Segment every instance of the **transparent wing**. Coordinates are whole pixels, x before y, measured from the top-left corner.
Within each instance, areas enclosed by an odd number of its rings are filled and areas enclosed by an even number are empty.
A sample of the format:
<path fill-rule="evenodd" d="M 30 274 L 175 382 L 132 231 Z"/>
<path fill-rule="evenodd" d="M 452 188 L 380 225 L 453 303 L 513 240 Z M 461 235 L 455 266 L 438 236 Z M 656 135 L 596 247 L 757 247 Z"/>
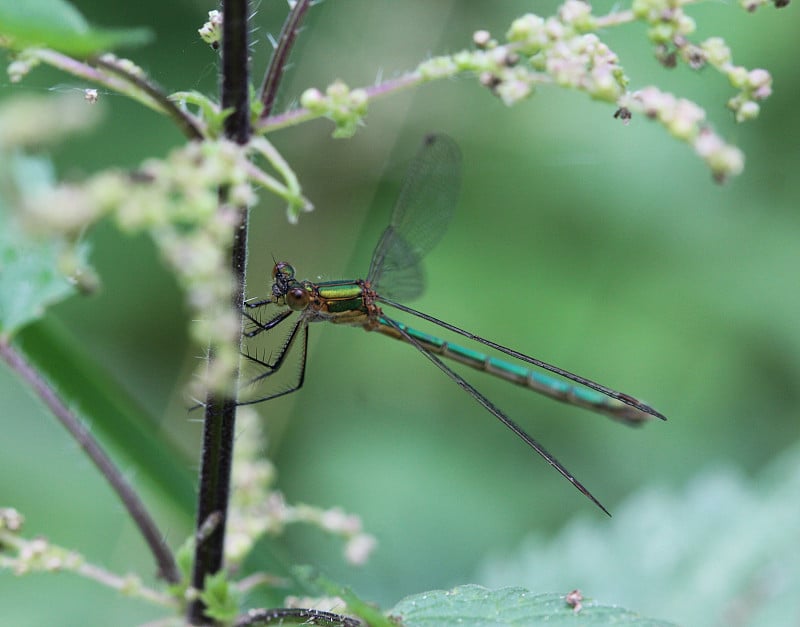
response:
<path fill-rule="evenodd" d="M 367 279 L 378 293 L 400 300 L 410 300 L 420 295 L 424 288 L 424 276 L 420 265 L 422 259 L 442 237 L 452 217 L 457 201 L 461 183 L 461 154 L 452 138 L 439 134 L 427 135 L 407 172 L 394 208 L 390 224 L 384 232 L 373 254 Z"/>

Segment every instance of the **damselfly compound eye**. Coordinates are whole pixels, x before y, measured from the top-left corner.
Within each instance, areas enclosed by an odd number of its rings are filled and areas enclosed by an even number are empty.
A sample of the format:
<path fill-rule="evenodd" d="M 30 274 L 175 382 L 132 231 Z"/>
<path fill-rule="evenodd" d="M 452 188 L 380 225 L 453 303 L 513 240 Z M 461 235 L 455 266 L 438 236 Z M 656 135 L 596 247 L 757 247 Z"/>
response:
<path fill-rule="evenodd" d="M 289 264 L 285 262 L 277 262 L 273 268 L 272 275 L 274 279 L 290 280 L 294 278 L 295 274 L 295 269 Z"/>
<path fill-rule="evenodd" d="M 309 294 L 305 289 L 298 287 L 296 288 L 290 289 L 286 295 L 286 302 L 290 309 L 297 311 L 303 310 L 308 306 L 309 300 Z"/>

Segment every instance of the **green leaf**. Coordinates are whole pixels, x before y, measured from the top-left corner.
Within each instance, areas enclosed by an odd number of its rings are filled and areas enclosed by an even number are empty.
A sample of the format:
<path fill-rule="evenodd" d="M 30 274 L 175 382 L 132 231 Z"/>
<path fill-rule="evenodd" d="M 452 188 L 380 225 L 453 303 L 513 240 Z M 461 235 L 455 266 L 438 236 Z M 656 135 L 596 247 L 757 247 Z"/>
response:
<path fill-rule="evenodd" d="M 554 538 L 530 537 L 508 557 L 494 559 L 485 566 L 479 580 L 493 585 L 523 584 L 531 588 L 573 586 L 600 598 L 609 599 L 684 624 L 708 627 L 726 622 L 723 618 L 736 616 L 738 625 L 800 625 L 800 597 L 795 593 L 800 587 L 800 514 L 796 499 L 800 491 L 800 449 L 796 446 L 772 464 L 758 481 L 753 481 L 730 469 L 713 469 L 695 478 L 680 494 L 661 489 L 646 489 L 615 509 L 613 521 L 574 521 Z"/>
<path fill-rule="evenodd" d="M 47 307 L 74 295 L 81 286 L 73 277 L 92 274 L 87 270 L 89 247 L 84 243 L 73 244 L 60 239 L 37 238 L 31 235 L 17 223 L 11 208 L 24 189 L 26 194 L 51 187 L 55 177 L 51 161 L 47 158 L 13 153 L 0 162 L 0 180 L 3 184 L 0 190 L 0 334 L 10 336 L 26 325 L 42 317 Z M 63 266 L 67 266 L 72 270 L 65 272 Z"/>
<path fill-rule="evenodd" d="M 345 603 L 348 612 L 358 616 L 365 621 L 372 627 L 395 627 L 395 623 L 386 617 L 374 606 L 361 599 L 348 588 L 332 581 L 309 566 L 297 566 L 291 570 L 294 576 L 315 594 L 321 594 L 342 599 Z"/>
<path fill-rule="evenodd" d="M 238 595 L 228 580 L 226 572 L 222 570 L 213 575 L 206 576 L 204 584 L 204 590 L 200 593 L 200 598 L 206 606 L 205 614 L 209 617 L 219 621 L 231 621 L 236 618 L 238 611 Z"/>
<path fill-rule="evenodd" d="M 221 110 L 219 104 L 214 100 L 197 91 L 192 90 L 171 93 L 169 99 L 176 102 L 182 107 L 189 105 L 197 107 L 200 117 L 206 124 L 208 137 L 215 138 L 222 135 L 224 122 L 227 117 L 232 114 L 233 110 L 231 107 Z"/>
<path fill-rule="evenodd" d="M 476 585 L 464 585 L 448 591 L 438 590 L 411 596 L 401 600 L 388 614 L 400 619 L 405 627 L 472 627 L 511 626 L 525 627 L 542 624 L 553 625 L 608 625 L 667 626 L 671 623 L 644 618 L 633 612 L 621 608 L 606 606 L 584 601 L 578 612 L 566 602 L 565 594 L 535 594 L 523 588 L 507 588 L 492 590 Z"/>
<path fill-rule="evenodd" d="M 81 57 L 123 46 L 143 45 L 152 38 L 150 31 L 142 28 L 132 29 L 106 29 L 90 27 L 85 18 L 66 0 L 0 0 L 0 35 L 10 40 L 10 47 L 17 50 L 35 46 L 48 47 L 72 55 Z"/>
<path fill-rule="evenodd" d="M 118 461 L 123 458 L 135 466 L 137 477 L 146 477 L 149 484 L 159 489 L 173 505 L 190 515 L 194 507 L 195 480 L 183 455 L 163 437 L 154 437 L 155 424 L 136 399 L 107 373 L 103 366 L 87 356 L 86 351 L 56 320 L 51 317 L 27 327 L 18 334 L 15 343 L 28 359 L 91 425 L 92 429 L 102 442 L 113 447 L 112 455 Z"/>
<path fill-rule="evenodd" d="M 0 198 L 0 334 L 11 335 L 26 325 L 42 317 L 47 307 L 73 295 L 77 291 L 58 268 L 62 246 L 57 242 L 32 239 L 14 224 Z M 88 255 L 88 247 L 83 245 L 75 249 L 79 259 L 85 262 Z"/>

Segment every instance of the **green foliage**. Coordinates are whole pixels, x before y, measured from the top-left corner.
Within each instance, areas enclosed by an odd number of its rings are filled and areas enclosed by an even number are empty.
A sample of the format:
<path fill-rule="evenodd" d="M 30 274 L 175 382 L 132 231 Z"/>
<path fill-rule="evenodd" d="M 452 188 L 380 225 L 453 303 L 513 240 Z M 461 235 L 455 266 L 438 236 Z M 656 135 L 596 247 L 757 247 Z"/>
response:
<path fill-rule="evenodd" d="M 239 607 L 240 598 L 224 570 L 213 575 L 207 576 L 204 584 L 204 588 L 200 595 L 206 606 L 206 615 L 218 621 L 229 622 L 236 618 Z"/>
<path fill-rule="evenodd" d="M 534 594 L 522 588 L 507 588 L 492 590 L 477 585 L 465 585 L 446 591 L 438 590 L 410 596 L 400 602 L 389 611 L 389 615 L 397 617 L 405 627 L 491 627 L 504 625 L 522 627 L 541 624 L 554 625 L 633 625 L 641 627 L 669 627 L 670 623 L 644 618 L 633 612 L 617 607 L 604 606 L 593 602 L 583 603 L 578 611 L 567 603 L 565 595 L 553 594 Z"/>
<path fill-rule="evenodd" d="M 362 119 L 366 115 L 369 98 L 365 90 L 361 89 L 351 90 L 344 82 L 336 81 L 326 88 L 325 94 L 315 89 L 306 90 L 301 98 L 301 104 L 316 116 L 323 116 L 331 120 L 335 125 L 333 136 L 337 138 L 347 138 L 352 137 L 363 123 Z"/>
<path fill-rule="evenodd" d="M 72 4 L 63 0 L 26 0 L 22 2 L 11 0 L 0 0 L 0 23 L 3 35 L 15 50 L 21 50 L 27 47 L 42 46 L 80 57 L 125 46 L 140 46 L 151 40 L 151 31 L 142 28 L 120 29 L 106 29 L 91 27 L 85 19 Z"/>
<path fill-rule="evenodd" d="M 611 525 L 589 520 L 573 521 L 555 538 L 530 538 L 510 557 L 493 559 L 485 568 L 482 579 L 496 586 L 514 581 L 537 589 L 574 584 L 591 594 L 639 607 L 687 625 L 718 625 L 720 620 L 741 625 L 797 624 L 800 619 L 800 602 L 792 592 L 800 588 L 800 510 L 795 506 L 800 484 L 800 448 L 795 447 L 767 468 L 758 481 L 749 481 L 732 469 L 711 471 L 695 478 L 682 495 L 649 488 L 630 498 L 616 512 Z"/>
<path fill-rule="evenodd" d="M 197 91 L 181 91 L 170 94 L 170 99 L 175 101 L 182 106 L 190 105 L 196 107 L 199 112 L 201 120 L 205 123 L 207 133 L 210 138 L 219 138 L 222 134 L 224 121 L 232 112 L 232 108 L 221 110 L 217 102 L 213 99 Z"/>
<path fill-rule="evenodd" d="M 76 285 L 66 277 L 62 261 L 64 247 L 61 242 L 32 236 L 12 220 L 7 201 L 0 194 L 0 335 L 10 336 L 26 325 L 42 317 L 48 307 L 76 293 Z M 0 165 L 0 176 L 14 188 L 47 186 L 51 181 L 52 170 L 48 160 L 15 156 Z M 88 245 L 82 245 L 74 250 L 74 261 L 84 266 L 88 255 Z"/>
<path fill-rule="evenodd" d="M 18 345 L 33 366 L 90 421 L 97 433 L 116 451 L 118 456 L 133 464 L 139 477 L 144 478 L 175 505 L 189 512 L 192 506 L 194 489 L 192 476 L 187 467 L 187 462 L 174 443 L 165 438 L 153 438 L 153 418 L 147 414 L 139 400 L 109 374 L 106 369 L 88 354 L 85 346 L 77 342 L 57 320 L 42 321 L 21 332 L 17 339 Z"/>
<path fill-rule="evenodd" d="M 289 160 L 263 136 L 233 155 L 234 149 L 221 142 L 194 143 L 166 158 L 149 160 L 132 176 L 116 171 L 104 172 L 81 183 L 60 186 L 50 197 L 30 193 L 51 185 L 45 161 L 27 161 L 21 198 L 7 194 L 0 199 L 0 334 L 19 332 L 17 342 L 30 360 L 67 399 L 92 419 L 93 427 L 125 457 L 139 475 L 162 488 L 161 497 L 187 512 L 191 509 L 190 465 L 168 438 L 162 437 L 132 390 L 136 383 L 120 386 L 114 377 L 121 377 L 105 363 L 129 365 L 131 358 L 90 322 L 90 341 L 82 344 L 69 338 L 70 331 L 51 321 L 31 325 L 47 308 L 75 293 L 75 284 L 61 277 L 77 275 L 75 269 L 85 267 L 88 245 L 74 245 L 90 223 L 112 214 L 125 234 L 144 231 L 150 234 L 188 295 L 191 313 L 142 308 L 153 303 L 130 299 L 116 322 L 119 336 L 147 328 L 151 334 L 170 318 L 202 318 L 197 335 L 201 340 L 233 328 L 201 306 L 220 302 L 227 309 L 229 286 L 224 252 L 231 241 L 231 215 L 220 209 L 217 195 L 221 186 L 233 191 L 233 204 L 254 202 L 249 185 L 255 184 L 282 198 L 292 222 L 312 207 L 302 194 Z M 514 575 L 531 590 L 550 590 L 555 576 L 587 579 L 581 585 L 592 597 L 624 601 L 627 607 L 648 608 L 647 614 L 663 615 L 653 599 L 670 599 L 677 606 L 683 583 L 724 583 L 707 595 L 717 613 L 726 603 L 744 598 L 750 612 L 765 624 L 778 622 L 777 613 L 785 609 L 783 595 L 800 584 L 794 563 L 800 563 L 791 530 L 800 524 L 788 506 L 797 490 L 782 479 L 797 473 L 784 468 L 759 488 L 750 488 L 737 476 L 701 480 L 686 501 L 649 494 L 616 510 L 610 528 L 607 521 L 571 526 L 552 545 L 546 539 L 537 540 L 524 557 L 498 561 L 497 569 Z M 500 43 L 488 35 L 475 39 L 477 49 L 426 60 L 404 79 L 386 82 L 366 89 L 350 89 L 341 81 L 332 82 L 326 90 L 305 90 L 300 104 L 307 108 L 277 115 L 273 119 L 259 120 L 263 109 L 253 88 L 250 114 L 262 134 L 322 115 L 335 123 L 334 136 L 349 137 L 362 127 L 368 106 L 375 96 L 466 73 L 474 74 L 502 103 L 513 104 L 534 94 L 534 88 L 550 84 L 579 89 L 593 98 L 619 105 L 625 104 L 660 122 L 670 134 L 690 144 L 720 178 L 740 172 L 741 153 L 706 130 L 705 112 L 692 102 L 649 86 L 633 94 L 624 94 L 631 81 L 617 63 L 616 53 L 588 30 L 602 31 L 627 11 L 615 12 L 601 18 L 592 15 L 588 3 L 567 1 L 558 14 L 545 19 L 530 15 L 510 23 L 506 43 Z M 571 337 L 569 317 L 581 317 L 568 299 L 574 297 L 576 280 L 560 293 L 541 278 L 564 271 L 560 266 L 538 271 L 532 261 L 538 232 L 558 251 L 542 262 L 583 268 L 572 256 L 580 247 L 590 256 L 589 266 L 607 255 L 599 242 L 605 241 L 610 249 L 628 250 L 631 258 L 621 258 L 614 285 L 622 285 L 630 266 L 645 267 L 659 246 L 641 252 L 636 240 L 657 239 L 666 230 L 656 219 L 639 233 L 632 224 L 645 219 L 645 210 L 632 216 L 614 212 L 625 202 L 615 193 L 630 186 L 654 216 L 669 216 L 670 208 L 653 208 L 655 184 L 614 181 L 611 192 L 593 184 L 587 197 L 576 199 L 588 209 L 579 220 L 565 207 L 574 199 L 578 167 L 571 168 L 565 181 L 552 176 L 551 156 L 571 159 L 568 147 L 587 144 L 585 135 L 569 136 L 568 130 L 554 144 L 548 144 L 547 132 L 538 128 L 544 139 L 533 145 L 519 128 L 513 131 L 517 144 L 498 139 L 492 145 L 499 151 L 474 168 L 475 180 L 469 183 L 480 213 L 494 215 L 474 231 L 481 235 L 465 247 L 470 255 L 452 254 L 452 266 L 461 273 L 463 260 L 476 253 L 492 260 L 495 272 L 475 282 L 486 286 L 496 281 L 508 250 L 525 250 L 525 261 L 520 263 L 521 254 L 514 253 L 515 272 L 529 273 L 540 300 L 530 305 L 516 294 L 514 310 L 519 316 L 506 316 L 509 329 L 522 317 L 529 326 L 536 311 L 536 325 L 554 329 L 553 336 Z M 425 490 L 435 490 L 433 479 L 455 467 L 450 456 L 470 457 L 467 451 L 453 451 L 456 437 L 448 436 L 437 448 L 416 436 L 409 447 L 415 463 L 408 463 L 408 453 L 392 464 L 389 454 L 375 452 L 387 443 L 371 439 L 377 412 L 363 408 L 382 392 L 376 391 L 380 383 L 357 370 L 366 360 L 354 360 L 344 368 L 341 352 L 326 365 L 321 359 L 312 366 L 332 381 L 347 376 L 359 395 L 358 410 L 351 411 L 352 426 L 362 417 L 370 423 L 353 430 L 338 413 L 346 413 L 341 386 L 331 394 L 316 394 L 323 409 L 299 412 L 337 424 L 339 443 L 320 436 L 321 429 L 300 420 L 302 465 L 316 473 L 313 485 L 323 492 L 332 484 L 346 485 L 345 499 L 388 503 L 378 507 L 413 528 L 413 518 L 425 516 Z M 550 624 L 665 624 L 644 619 L 623 609 L 587 602 L 578 611 L 559 594 L 535 594 L 521 588 L 491 590 L 469 585 L 448 592 L 434 591 L 407 598 L 390 611 L 407 625 L 529 624 L 534 619 Z M 253 450 L 248 450 L 239 496 L 253 497 L 247 506 L 235 504 L 233 513 L 245 513 L 233 524 L 241 554 L 236 563 L 250 553 L 261 533 L 280 534 L 288 522 L 307 522 L 348 539 L 363 538 L 360 519 L 343 514 L 342 509 L 287 505 L 277 490 L 271 468 L 254 463 L 267 447 L 251 428 L 237 423 Z M 732 64 L 730 50 L 718 37 L 695 45 L 685 40 L 695 30 L 683 7 L 664 14 L 665 0 L 635 3 L 637 17 L 648 23 L 651 42 L 666 47 L 657 53 L 663 63 L 674 57 L 690 65 L 700 58 L 727 76 L 739 93 L 727 101 L 740 122 L 760 113 L 758 103 L 771 93 L 771 75 Z M 434 505 L 446 510 L 451 501 L 450 522 L 436 521 L 436 561 L 444 564 L 464 558 L 464 543 L 460 542 L 459 519 L 476 529 L 489 518 L 502 519 L 498 527 L 482 536 L 504 537 L 531 525 L 528 510 L 519 522 L 509 512 L 524 499 L 509 497 L 529 490 L 527 479 L 498 492 L 499 482 L 486 489 L 493 468 L 488 456 L 485 476 L 463 474 L 470 477 L 461 484 L 458 477 Z M 77 11 L 57 2 L 16 2 L 14 9 L 0 0 L 0 29 L 14 40 L 3 43 L 17 51 L 23 45 L 43 44 L 76 57 L 110 46 L 141 41 L 142 32 L 90 30 Z M 415 557 L 405 547 L 427 542 L 410 534 L 399 541 L 385 533 L 387 552 L 402 553 L 384 576 L 382 595 L 397 598 L 395 586 L 427 587 L 421 581 L 429 573 L 417 562 L 433 552 L 421 549 Z M 177 91 L 171 97 L 206 139 L 219 137 L 229 112 L 199 91 Z M 273 221 L 267 243 L 253 246 L 265 250 L 301 241 L 292 250 L 304 259 L 330 251 L 328 244 L 343 241 L 342 231 L 311 230 L 288 236 L 277 235 Z M 238 609 L 238 589 L 223 573 L 208 579 L 202 598 L 209 605 L 209 614 L 223 621 L 233 620 Z M 485 112 L 469 115 L 468 99 L 450 104 L 442 120 L 425 112 L 424 124 L 456 123 L 462 113 L 472 127 L 490 135 L 502 136 L 502 124 Z M 648 315 L 647 306 L 635 300 L 626 305 L 618 292 L 606 297 L 607 277 L 599 277 L 595 295 L 604 294 L 585 315 L 593 327 L 605 329 L 600 301 L 620 302 L 608 317 L 621 319 L 640 307 L 642 316 Z M 59 236 L 44 243 L 14 231 L 6 221 L 12 204 L 20 204 L 37 222 L 46 222 Z M 409 425 L 420 411 L 428 384 L 412 366 L 414 380 L 407 387 L 416 391 L 404 399 L 399 416 L 380 416 L 389 432 L 396 424 Z M 609 568 L 635 572 L 636 558 L 655 554 L 661 565 L 670 557 L 676 562 L 663 569 L 663 581 L 644 578 L 637 581 Z M 113 82 L 119 78 L 90 64 L 53 65 L 109 89 L 132 95 Z M 339 594 L 351 611 L 382 625 L 387 619 L 342 586 L 318 584 L 329 594 Z M 408 499 L 400 497 L 402 485 L 382 476 L 381 495 L 371 494 L 363 483 L 369 462 L 386 462 L 386 475 L 401 473 Z M 352 231 L 352 196 L 348 181 L 330 195 L 318 191 L 327 206 L 337 206 L 336 194 L 346 189 L 342 212 L 327 224 L 336 222 Z M 513 186 L 515 198 L 503 198 L 497 170 L 522 169 Z M 657 370 L 656 361 L 667 351 L 645 341 L 647 355 L 636 362 Z M 537 318 L 556 300 L 567 314 L 549 326 Z M 122 246 L 112 266 L 130 264 L 123 292 L 138 274 L 138 265 L 127 260 Z M 68 127 L 73 116 L 28 116 L 40 132 L 48 118 Z M 448 298 L 446 290 L 438 293 L 440 303 L 452 302 L 462 309 L 486 299 Z M 706 608 L 702 603 L 687 606 L 684 619 L 695 625 Z M 182 574 L 188 575 L 191 566 L 190 544 L 177 553 Z M 253 156 L 262 157 L 279 174 L 277 179 L 254 167 Z M 555 198 L 536 186 L 537 169 L 546 171 L 542 186 L 559 187 Z M 435 394 L 436 413 L 461 414 Z M 464 568 L 431 575 L 442 580 L 463 579 Z M 498 238 L 490 235 L 498 222 L 519 224 Z M 601 595 L 602 584 L 610 579 L 628 587 Z M 521 195 L 532 216 L 512 215 Z M 776 573 L 779 584 L 762 594 L 763 582 Z M 158 132 L 137 132 L 125 141 L 155 138 Z M 548 131 L 555 128 L 552 112 L 538 125 Z M 467 491 L 479 506 L 466 505 L 473 511 L 455 515 L 465 507 Z M 104 137 L 99 146 L 106 148 L 127 145 Z M 598 369 L 611 368 L 618 355 L 606 356 Z M 474 135 L 472 155 L 480 154 L 481 134 Z M 479 185 L 482 167 L 495 187 Z M 339 502 L 341 496 L 324 493 L 319 502 Z M 799 612 L 790 604 L 783 618 L 795 619 Z M 594 452 L 576 436 L 574 449 Z M 182 399 L 175 423 L 186 423 Z M 145 72 L 132 65 L 129 78 L 141 78 Z M 520 246 L 511 241 L 519 232 L 529 234 Z M 775 526 L 779 532 L 756 537 L 758 531 Z M 497 450 L 481 442 L 477 448 L 483 454 Z M 535 492 L 543 504 L 561 502 Z M 301 141 L 286 150 L 307 151 Z M 549 233 L 570 232 L 562 241 Z M 108 313 L 96 311 L 97 321 L 103 322 Z M 675 238 L 686 242 L 686 233 L 675 231 Z M 541 507 L 543 520 L 550 516 L 549 507 Z M 584 356 L 592 350 L 581 345 L 578 354 Z M 325 154 L 325 169 L 336 165 Z M 87 35 L 79 45 L 74 38 L 82 32 Z M 594 231 L 604 220 L 610 229 Z M 478 493 L 498 502 L 483 503 Z M 632 170 L 651 159 L 637 159 Z M 314 155 L 305 155 L 311 172 Z M 149 104 L 161 112 L 162 100 Z M 660 543 L 658 551 L 650 544 L 656 536 Z M 412 562 L 414 573 L 400 571 Z M 683 390 L 686 378 L 673 386 Z M 391 393 L 400 394 L 400 380 Z"/>
<path fill-rule="evenodd" d="M 58 263 L 61 246 L 57 243 L 50 241 L 38 241 L 31 239 L 7 220 L 7 215 L 0 210 L 0 334 L 12 335 L 24 326 L 43 316 L 48 306 L 67 298 L 75 293 L 75 287 L 65 277 L 58 267 Z M 82 247 L 82 256 L 86 256 L 87 247 Z"/>
<path fill-rule="evenodd" d="M 292 569 L 294 576 L 316 595 L 325 595 L 341 600 L 346 607 L 348 612 L 359 617 L 372 627 L 392 627 L 396 625 L 391 616 L 387 617 L 377 608 L 363 600 L 351 590 L 336 583 L 318 573 L 313 567 L 303 566 Z"/>

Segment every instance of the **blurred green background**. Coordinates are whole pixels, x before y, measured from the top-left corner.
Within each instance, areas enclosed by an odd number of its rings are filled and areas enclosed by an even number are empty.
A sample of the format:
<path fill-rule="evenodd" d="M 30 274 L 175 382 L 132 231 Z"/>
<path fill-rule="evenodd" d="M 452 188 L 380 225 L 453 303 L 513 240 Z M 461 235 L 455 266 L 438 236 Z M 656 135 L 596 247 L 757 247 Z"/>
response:
<path fill-rule="evenodd" d="M 800 120 L 793 112 L 800 90 L 797 7 L 747 14 L 733 3 L 706 3 L 690 10 L 699 25 L 697 39 L 722 35 L 734 49 L 734 62 L 771 71 L 776 90 L 757 121 L 738 127 L 723 105 L 733 92 L 718 73 L 663 69 L 654 59 L 642 26 L 632 25 L 604 33 L 636 88 L 654 84 L 700 102 L 718 132 L 747 153 L 745 174 L 720 187 L 689 149 L 640 116 L 627 127 L 612 119 L 613 108 L 571 92 L 544 88 L 531 99 L 509 110 L 470 78 L 438 83 L 373 103 L 364 128 L 351 140 L 332 140 L 330 122 L 318 121 L 269 136 L 296 171 L 316 210 L 288 226 L 281 202 L 264 194 L 251 216 L 249 294 L 264 294 L 274 258 L 290 260 L 303 277 L 329 279 L 366 273 L 373 245 L 386 223 L 404 168 L 426 131 L 443 131 L 455 138 L 464 154 L 464 188 L 456 217 L 446 237 L 427 260 L 428 291 L 413 307 L 646 400 L 668 415 L 670 421 L 633 429 L 469 372 L 470 380 L 555 454 L 614 514 L 631 494 L 654 488 L 681 493 L 696 475 L 723 465 L 751 477 L 799 439 L 800 349 L 798 271 Z M 279 554 L 291 562 L 313 563 L 364 597 L 388 606 L 406 594 L 479 580 L 487 556 L 512 555 L 530 533 L 547 539 L 574 518 L 611 525 L 590 503 L 411 348 L 357 330 L 316 326 L 311 329 L 307 378 L 302 392 L 258 408 L 271 432 L 268 454 L 277 462 L 280 485 L 290 501 L 342 507 L 358 514 L 380 543 L 372 561 L 360 569 L 343 564 L 340 544 L 313 530 L 293 530 L 277 544 L 261 543 L 266 561 Z M 151 435 L 176 443 L 188 473 L 195 472 L 201 424 L 185 411 L 184 387 L 204 347 L 189 345 L 183 298 L 146 238 L 131 240 L 105 223 L 89 234 L 102 291 L 62 303 L 49 315 L 161 425 Z M 28 518 L 28 533 L 40 533 L 113 569 L 151 574 L 154 567 L 121 507 L 73 442 L 5 368 L 1 372 L 0 504 L 17 506 Z M 324 87 L 338 77 L 354 87 L 397 75 L 429 56 L 469 47 L 473 30 L 484 28 L 500 36 L 513 18 L 529 10 L 549 15 L 557 2 L 404 1 L 327 1 L 311 9 L 280 96 L 278 109 L 290 106 L 308 86 Z M 194 34 L 214 4 L 194 2 L 105 3 L 85 0 L 75 3 L 95 25 L 147 25 L 157 33 L 156 44 L 129 54 L 167 89 L 216 92 L 217 56 Z M 0 572 L 5 624 L 122 625 L 157 618 L 159 612 L 67 575 L 39 575 L 22 579 Z M 60 175 L 77 180 L 109 165 L 130 168 L 183 142 L 168 121 L 113 93 L 100 96 L 106 114 L 101 127 L 54 150 Z M 254 17 L 253 72 L 259 81 L 270 52 L 267 33 L 277 34 L 287 8 L 284 2 L 261 2 Z M 190 532 L 194 520 L 148 481 L 139 482 L 174 546 Z M 1 96 L 85 87 L 70 77 L 38 69 L 18 87 L 3 79 Z M 637 605 L 622 577 L 603 600 L 666 619 L 687 620 L 686 614 L 670 614 L 669 590 L 659 605 Z M 584 585 L 553 580 L 552 590 Z M 676 509 L 673 528 L 683 523 Z"/>

